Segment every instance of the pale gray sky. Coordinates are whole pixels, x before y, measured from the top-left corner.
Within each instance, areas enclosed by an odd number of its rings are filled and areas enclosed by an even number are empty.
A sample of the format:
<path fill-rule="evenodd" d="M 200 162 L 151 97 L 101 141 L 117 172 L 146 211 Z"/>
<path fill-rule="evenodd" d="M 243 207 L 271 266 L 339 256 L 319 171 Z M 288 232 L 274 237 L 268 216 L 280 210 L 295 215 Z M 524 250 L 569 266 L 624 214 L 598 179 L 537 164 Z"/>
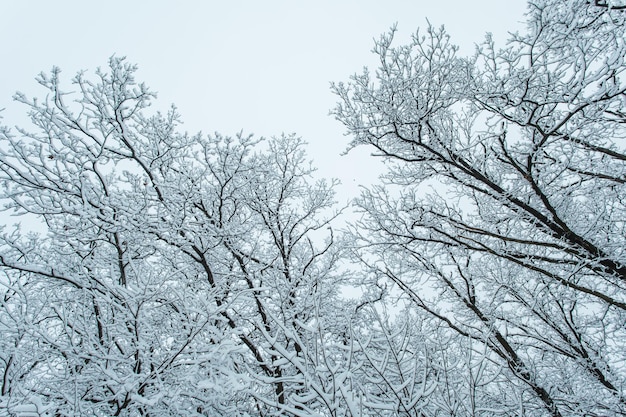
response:
<path fill-rule="evenodd" d="M 157 108 L 165 109 L 172 103 L 177 105 L 184 121 L 184 130 L 233 134 L 242 130 L 262 137 L 294 132 L 310 142 L 310 155 L 322 175 L 339 177 L 345 184 L 341 191 L 346 196 L 355 193 L 357 183 L 372 181 L 377 161 L 367 158 L 365 149 L 340 157 L 348 142 L 341 125 L 327 114 L 336 101 L 329 89 L 329 81 L 343 81 L 366 65 L 373 68 L 377 62 L 371 52 L 373 40 L 397 21 L 400 40 L 405 40 L 419 27 L 425 28 L 427 19 L 436 26 L 444 25 L 463 54 L 469 54 L 488 30 L 503 47 L 509 30 L 522 30 L 526 2 L 521 0 L 417 0 L 251 1 L 147 1 L 111 0 L 103 1 L 69 0 L 7 1 L 0 2 L 0 55 L 1 59 L 0 108 L 5 108 L 3 122 L 11 126 L 21 121 L 18 117 L 24 111 L 10 98 L 17 89 L 31 95 L 43 94 L 34 81 L 36 74 L 55 65 L 61 68 L 68 85 L 77 70 L 104 67 L 112 54 L 122 56 L 139 65 L 138 78 L 158 92 Z"/>

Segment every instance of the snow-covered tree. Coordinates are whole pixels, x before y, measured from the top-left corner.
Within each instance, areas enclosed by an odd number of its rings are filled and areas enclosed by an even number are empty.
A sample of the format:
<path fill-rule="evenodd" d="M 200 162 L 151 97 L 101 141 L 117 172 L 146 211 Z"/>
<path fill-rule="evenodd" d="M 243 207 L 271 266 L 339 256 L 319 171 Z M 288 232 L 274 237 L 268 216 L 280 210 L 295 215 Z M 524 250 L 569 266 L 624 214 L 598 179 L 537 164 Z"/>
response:
<path fill-rule="evenodd" d="M 474 384 L 476 405 L 462 413 L 457 410 L 446 415 L 509 415 L 592 416 L 625 414 L 626 308 L 626 160 L 625 13 L 624 6 L 615 2 L 532 0 L 529 4 L 527 33 L 512 35 L 505 49 L 497 49 L 489 36 L 478 48 L 474 57 L 457 57 L 457 50 L 443 29 L 428 28 L 425 34 L 417 32 L 408 46 L 393 46 L 394 29 L 376 42 L 374 50 L 381 62 L 373 75 L 367 71 L 333 87 L 341 101 L 333 112 L 353 137 L 352 146 L 368 145 L 390 166 L 382 184 L 366 191 L 357 203 L 366 216 L 355 228 L 359 256 L 377 278 L 392 281 L 413 306 L 446 327 L 455 351 L 483 358 L 465 370 L 487 369 L 490 376 Z M 458 383 L 457 398 L 467 398 L 467 384 Z"/>
<path fill-rule="evenodd" d="M 0 240 L 0 365 L 1 385 L 0 408 L 10 415 L 173 415 L 336 415 L 347 406 L 346 375 L 333 363 L 344 359 L 348 320 L 334 321 L 348 312 L 337 297 L 339 248 L 329 223 L 337 216 L 331 183 L 313 180 L 301 139 L 291 135 L 260 141 L 247 136 L 189 135 L 181 133 L 175 108 L 164 114 L 148 111 L 155 94 L 133 79 L 137 68 L 120 58 L 111 58 L 107 70 L 99 70 L 94 78 L 82 72 L 73 79 L 73 93 L 64 92 L 58 68 L 37 80 L 48 92 L 43 101 L 17 94 L 17 100 L 28 107 L 33 126 L 14 132 L 4 127 L 1 133 L 0 168 L 4 213 L 16 215 L 39 233 L 23 233 L 7 224 Z"/>
<path fill-rule="evenodd" d="M 37 80 L 47 94 L 42 101 L 17 93 L 16 100 L 28 109 L 32 125 L 14 130 L 0 126 L 0 167 L 2 214 L 24 222 L 23 228 L 6 221 L 0 234 L 0 414 L 14 416 L 374 416 L 591 416 L 626 415 L 626 215 L 626 89 L 624 85 L 626 5 L 611 1 L 531 0 L 526 33 L 513 35 L 502 50 L 488 36 L 472 57 L 461 58 L 443 29 L 429 28 L 405 46 L 394 46 L 394 29 L 374 44 L 381 66 L 332 87 L 341 100 L 333 112 L 353 137 L 352 146 L 369 145 L 389 166 L 381 184 L 365 190 L 356 203 L 363 216 L 349 227 L 349 237 L 336 231 L 335 183 L 315 179 L 301 139 L 290 134 L 268 139 L 182 133 L 176 108 L 162 114 L 148 109 L 156 95 L 135 79 L 136 67 L 115 56 L 95 76 L 80 72 L 66 91 L 57 68 Z M 359 300 L 345 300 L 339 293 L 346 282 L 363 290 Z"/>

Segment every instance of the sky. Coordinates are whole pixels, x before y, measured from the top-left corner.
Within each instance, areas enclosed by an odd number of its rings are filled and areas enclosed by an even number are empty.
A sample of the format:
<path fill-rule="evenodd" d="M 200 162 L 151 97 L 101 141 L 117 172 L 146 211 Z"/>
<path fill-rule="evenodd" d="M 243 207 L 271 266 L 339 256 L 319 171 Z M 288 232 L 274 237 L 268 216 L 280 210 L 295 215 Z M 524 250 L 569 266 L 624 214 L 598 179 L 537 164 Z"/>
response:
<path fill-rule="evenodd" d="M 121 0 L 94 1 L 82 0 L 0 1 L 0 110 L 5 125 L 24 124 L 24 109 L 11 99 L 16 90 L 34 96 L 46 94 L 34 81 L 37 73 L 59 66 L 67 89 L 71 90 L 70 80 L 77 71 L 106 67 L 110 55 L 123 56 L 140 67 L 136 77 L 159 94 L 154 109 L 167 110 L 172 103 L 176 105 L 184 123 L 182 130 L 233 135 L 240 131 L 266 137 L 295 132 L 309 143 L 308 152 L 321 177 L 337 177 L 344 184 L 337 190 L 340 202 L 356 196 L 359 184 L 371 184 L 382 170 L 380 161 L 369 156 L 369 149 L 358 149 L 341 156 L 349 141 L 342 125 L 328 114 L 337 101 L 330 89 L 330 82 L 346 81 L 365 66 L 375 70 L 376 58 L 371 52 L 373 41 L 397 22 L 399 44 L 408 40 L 411 34 L 430 23 L 437 27 L 444 25 L 463 55 L 471 54 L 487 32 L 492 32 L 498 46 L 504 47 L 509 32 L 524 29 L 525 0 L 384 0 L 326 0 L 312 1 L 258 0 L 205 1 Z"/>

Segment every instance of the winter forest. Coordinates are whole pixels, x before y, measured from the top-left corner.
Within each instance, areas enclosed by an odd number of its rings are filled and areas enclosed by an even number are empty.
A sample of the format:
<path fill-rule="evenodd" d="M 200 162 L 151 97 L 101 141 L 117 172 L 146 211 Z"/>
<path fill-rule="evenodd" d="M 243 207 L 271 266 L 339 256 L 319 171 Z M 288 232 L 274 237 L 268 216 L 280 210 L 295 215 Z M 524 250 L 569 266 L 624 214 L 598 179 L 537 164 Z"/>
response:
<path fill-rule="evenodd" d="M 135 78 L 137 66 L 115 55 L 103 68 L 66 78 L 57 70 L 39 75 L 40 96 L 15 95 L 31 123 L 16 129 L 5 119 L 0 126 L 0 195 L 4 225 L 0 234 L 0 416 L 20 416 L 403 416 L 626 416 L 626 4 L 610 0 L 530 0 L 525 29 L 498 47 L 488 36 L 471 56 L 462 56 L 443 28 L 421 27 L 406 45 L 394 40 L 395 27 L 378 38 L 373 48 L 379 66 L 331 84 L 336 103 L 330 114 L 346 129 L 349 147 L 366 147 L 386 168 L 378 183 L 365 189 L 348 208 L 336 202 L 336 180 L 318 178 L 305 152 L 305 140 L 293 134 L 262 139 L 254 135 L 183 134 L 178 111 L 153 112 L 154 92 Z M 33 232 L 17 223 L 38 224 Z"/>

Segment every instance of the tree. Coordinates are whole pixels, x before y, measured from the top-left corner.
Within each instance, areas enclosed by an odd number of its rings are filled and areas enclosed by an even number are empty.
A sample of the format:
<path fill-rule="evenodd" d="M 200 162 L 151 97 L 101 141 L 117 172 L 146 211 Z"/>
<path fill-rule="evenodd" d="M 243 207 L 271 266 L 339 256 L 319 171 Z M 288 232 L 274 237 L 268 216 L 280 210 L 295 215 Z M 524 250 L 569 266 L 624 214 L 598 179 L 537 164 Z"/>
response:
<path fill-rule="evenodd" d="M 606 2 L 534 0 L 529 3 L 527 34 L 513 34 L 506 48 L 498 51 L 489 36 L 471 58 L 459 58 L 445 31 L 429 27 L 424 36 L 418 32 L 407 46 L 392 47 L 395 28 L 376 42 L 374 50 L 381 62 L 373 77 L 367 71 L 332 87 L 341 100 L 333 112 L 354 137 L 351 146 L 368 145 L 390 165 L 383 184 L 366 191 L 357 203 L 366 216 L 354 232 L 362 262 L 380 278 L 386 277 L 421 311 L 445 325 L 466 346 L 500 369 L 491 383 L 480 386 L 482 405 L 466 415 L 502 414 L 568 416 L 572 415 L 625 415 L 624 328 L 626 270 L 624 216 L 626 90 L 623 84 L 626 50 L 624 43 L 625 16 L 622 5 Z"/>
<path fill-rule="evenodd" d="M 0 255 L 1 272 L 0 343 L 1 406 L 10 415 L 287 415 L 336 414 L 345 408 L 341 399 L 350 395 L 331 359 L 345 356 L 345 321 L 333 322 L 345 310 L 337 296 L 340 252 L 329 223 L 340 213 L 334 206 L 333 183 L 314 181 L 303 150 L 304 141 L 292 135 L 260 141 L 248 136 L 194 135 L 179 133 L 179 116 L 173 107 L 167 114 L 147 112 L 155 93 L 133 79 L 136 67 L 114 56 L 107 70 L 98 70 L 94 79 L 81 72 L 72 80 L 77 93 L 64 93 L 58 68 L 38 79 L 48 94 L 44 102 L 17 94 L 17 100 L 28 107 L 33 129 L 1 130 L 0 160 L 4 209 L 35 224 L 41 233 L 22 233 L 19 227 L 2 233 Z"/>

